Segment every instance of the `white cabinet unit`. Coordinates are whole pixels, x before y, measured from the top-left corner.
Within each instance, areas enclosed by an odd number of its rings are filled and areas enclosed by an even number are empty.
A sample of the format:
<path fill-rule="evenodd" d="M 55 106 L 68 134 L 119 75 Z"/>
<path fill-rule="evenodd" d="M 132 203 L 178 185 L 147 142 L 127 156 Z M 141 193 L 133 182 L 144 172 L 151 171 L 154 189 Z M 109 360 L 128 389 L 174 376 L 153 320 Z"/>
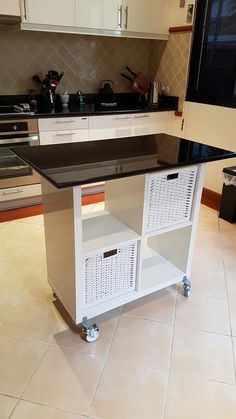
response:
<path fill-rule="evenodd" d="M 16 16 L 20 16 L 20 9 L 19 0 L 12 0 L 8 1 L 4 0 L 0 0 L 0 15 L 7 15 Z"/>
<path fill-rule="evenodd" d="M 168 120 L 168 116 L 170 112 L 147 112 L 145 113 L 129 114 L 117 115 L 93 116 L 89 117 L 89 139 L 92 140 L 108 139 L 115 138 L 130 136 L 154 134 L 159 133 L 165 133 L 167 129 Z"/>
<path fill-rule="evenodd" d="M 135 36 L 135 33 L 140 34 L 146 34 L 155 37 L 155 35 L 163 35 L 163 39 L 166 39 L 168 32 L 168 27 L 167 22 L 165 18 L 165 1 L 161 0 L 123 0 L 124 16 L 124 29 L 127 30 L 127 36 Z"/>
<path fill-rule="evenodd" d="M 88 141 L 88 117 L 75 117 L 73 118 L 51 118 L 39 119 L 38 126 L 39 124 L 40 145 L 57 144 L 62 143 L 67 143 L 83 141 Z"/>
<path fill-rule="evenodd" d="M 131 120 L 132 116 L 128 114 L 118 115 L 93 116 L 89 117 L 89 140 L 96 140 L 116 138 L 130 136 L 131 134 Z"/>
<path fill-rule="evenodd" d="M 168 39 L 168 27 L 166 15 L 164 8 L 165 0 L 66 0 L 68 1 L 60 0 L 20 0 L 21 8 L 22 23 L 21 27 L 25 30 L 34 30 L 91 34 L 116 36 L 146 38 L 153 39 Z"/>
<path fill-rule="evenodd" d="M 203 182 L 203 165 L 184 167 L 148 174 L 107 181 L 105 195 L 105 213 L 82 215 L 81 204 L 81 186 L 59 190 L 43 179 L 43 197 L 48 271 L 49 281 L 54 291 L 77 325 L 86 317 L 90 318 L 183 280 L 185 296 L 189 295 L 191 285 L 189 279 L 195 234 Z M 152 178 L 166 175 L 171 193 L 168 206 L 176 205 L 183 209 L 185 203 L 174 198 L 176 185 L 179 181 L 175 173 L 194 173 L 194 180 L 192 184 L 191 200 L 187 195 L 184 199 L 188 202 L 189 209 L 184 217 L 178 213 L 178 218 L 171 221 L 165 204 L 152 219 L 156 222 L 155 228 L 146 231 L 145 220 L 149 217 L 147 209 L 149 207 L 148 184 Z M 164 212 L 164 220 L 168 216 L 168 222 L 158 223 Z M 66 236 L 66 247 L 64 240 Z"/>
<path fill-rule="evenodd" d="M 121 23 L 122 19 L 121 14 L 122 10 L 121 6 L 122 4 L 122 0 L 77 0 L 77 15 L 76 13 L 77 21 L 77 26 L 82 28 L 86 28 L 106 30 L 121 30 Z"/>
<path fill-rule="evenodd" d="M 76 26 L 76 0 L 49 0 L 21 0 L 22 17 L 22 21 L 25 22 L 34 24 L 51 25 L 72 26 Z"/>

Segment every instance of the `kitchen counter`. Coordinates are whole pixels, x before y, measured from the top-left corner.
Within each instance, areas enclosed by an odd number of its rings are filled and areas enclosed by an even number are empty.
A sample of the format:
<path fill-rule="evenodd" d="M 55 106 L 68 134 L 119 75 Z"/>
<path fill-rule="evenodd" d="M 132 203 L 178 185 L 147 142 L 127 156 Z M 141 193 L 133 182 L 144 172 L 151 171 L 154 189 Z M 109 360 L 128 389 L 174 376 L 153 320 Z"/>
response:
<path fill-rule="evenodd" d="M 11 114 L 9 115 L 0 114 L 0 119 L 16 119 L 40 118 L 48 118 L 84 116 L 108 115 L 130 113 L 160 112 L 169 111 L 176 111 L 178 108 L 178 97 L 172 96 L 167 96 L 161 99 L 158 105 L 154 106 L 148 106 L 145 101 L 139 102 L 139 95 L 135 93 L 126 93 L 122 94 L 117 94 L 117 107 L 105 107 L 100 105 L 99 100 L 99 95 L 96 94 L 92 95 L 85 95 L 85 104 L 80 107 L 77 100 L 76 102 L 75 95 L 72 95 L 68 107 L 62 107 L 58 96 L 57 98 L 56 107 L 55 111 L 51 112 L 45 103 L 42 96 L 39 96 L 38 101 L 38 111 L 36 112 Z M 28 96 L 4 96 L 0 97 L 0 104 L 16 104 L 29 101 Z"/>
<path fill-rule="evenodd" d="M 28 163 L 46 179 L 59 189 L 79 185 L 120 178 L 164 170 L 170 168 L 203 163 L 228 158 L 236 157 L 236 153 L 196 142 L 164 134 L 142 136 L 96 141 L 91 141 L 67 144 L 28 147 L 22 146 L 18 148 L 16 147 L 12 149 L 15 153 Z"/>

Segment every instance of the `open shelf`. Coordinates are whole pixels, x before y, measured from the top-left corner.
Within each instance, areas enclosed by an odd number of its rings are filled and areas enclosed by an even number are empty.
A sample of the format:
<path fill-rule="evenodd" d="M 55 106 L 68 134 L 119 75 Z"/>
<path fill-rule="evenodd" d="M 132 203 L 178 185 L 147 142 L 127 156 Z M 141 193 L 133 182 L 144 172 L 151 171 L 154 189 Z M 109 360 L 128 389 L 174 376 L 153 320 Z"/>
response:
<path fill-rule="evenodd" d="M 82 221 L 82 235 L 83 239 L 82 248 L 84 255 L 90 254 L 98 251 L 110 249 L 121 245 L 125 243 L 132 242 L 139 239 L 140 237 L 138 234 L 124 224 L 108 213 L 105 214 L 87 218 Z"/>
<path fill-rule="evenodd" d="M 149 292 L 150 290 L 154 291 L 182 280 L 185 273 L 179 269 L 171 263 L 166 259 L 161 256 L 155 251 L 151 248 L 145 245 L 144 245 L 142 249 L 142 258 L 141 265 L 142 263 L 141 271 L 140 286 L 139 291 L 144 294 Z"/>

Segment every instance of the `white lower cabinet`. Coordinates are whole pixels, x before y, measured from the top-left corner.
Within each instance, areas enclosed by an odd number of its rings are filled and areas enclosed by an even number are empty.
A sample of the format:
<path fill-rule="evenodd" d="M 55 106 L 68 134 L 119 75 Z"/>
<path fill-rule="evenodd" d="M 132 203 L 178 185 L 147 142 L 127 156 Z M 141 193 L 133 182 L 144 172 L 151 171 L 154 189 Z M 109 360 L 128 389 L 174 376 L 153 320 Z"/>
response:
<path fill-rule="evenodd" d="M 95 140 L 116 138 L 142 135 L 146 135 L 160 133 L 165 133 L 167 130 L 168 120 L 168 116 L 170 112 L 145 112 L 147 113 L 128 114 L 120 115 L 116 115 L 94 116 L 89 117 L 89 140 Z"/>
<path fill-rule="evenodd" d="M 65 143 L 70 143 L 74 142 L 87 141 L 89 137 L 88 130 L 88 117 L 76 117 L 72 118 L 51 118 L 39 119 L 39 127 L 40 141 L 40 145 L 58 144 Z"/>
<path fill-rule="evenodd" d="M 43 198 L 45 209 L 45 227 L 49 281 L 54 291 L 76 324 L 81 323 L 84 318 L 88 319 L 175 283 L 183 281 L 185 296 L 190 294 L 190 272 L 197 221 L 203 184 L 204 170 L 203 164 L 190 167 L 171 170 L 107 181 L 105 185 L 105 212 L 83 214 L 81 203 L 81 186 L 59 191 L 43 179 Z M 164 218 L 169 217 L 166 207 L 160 208 L 156 216 L 156 228 L 147 229 L 145 220 L 149 218 L 150 200 L 148 189 L 154 175 L 158 178 L 164 174 L 168 177 L 174 200 L 169 199 L 169 207 L 173 204 L 180 208 L 178 220 L 169 218 L 167 223 L 160 224 L 161 211 L 165 211 Z M 176 183 L 180 182 L 183 188 L 181 176 L 177 176 L 184 169 L 190 173 L 194 172 L 194 181 L 190 179 L 186 180 L 186 191 L 191 185 L 192 193 L 183 195 L 177 203 L 175 197 Z M 183 217 L 182 212 L 184 204 L 188 204 L 187 213 Z M 159 197 L 163 193 L 159 189 Z"/>

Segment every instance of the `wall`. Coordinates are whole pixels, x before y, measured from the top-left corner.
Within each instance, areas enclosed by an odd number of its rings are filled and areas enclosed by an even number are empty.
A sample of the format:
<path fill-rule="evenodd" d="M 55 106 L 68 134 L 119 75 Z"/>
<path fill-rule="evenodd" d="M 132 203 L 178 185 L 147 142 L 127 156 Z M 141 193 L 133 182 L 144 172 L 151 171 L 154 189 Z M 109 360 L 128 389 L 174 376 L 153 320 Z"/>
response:
<path fill-rule="evenodd" d="M 112 79 L 115 83 L 115 92 L 122 92 L 129 91 L 129 82 L 122 78 L 120 74 L 127 65 L 136 71 L 142 71 L 148 78 L 152 79 L 160 62 L 166 41 L 154 41 L 143 39 L 131 39 L 54 33 L 21 31 L 14 26 L 0 26 L 0 60 L 1 64 L 0 83 L 0 94 L 26 94 L 30 88 L 40 88 L 32 79 L 33 74 L 41 71 L 44 75 L 50 69 L 66 72 L 61 83 L 59 92 L 67 90 L 71 93 L 80 90 L 86 93 L 93 93 L 98 91 L 101 80 L 106 79 Z"/>
<path fill-rule="evenodd" d="M 234 151 L 236 152 L 236 109 L 190 102 L 186 102 L 184 115 L 185 119 L 185 137 L 194 140 L 204 143 L 207 143 L 222 148 Z M 221 194 L 222 184 L 222 171 L 223 167 L 236 166 L 236 159 L 231 159 L 229 160 L 224 160 L 217 162 L 208 163 L 206 174 L 205 187 Z"/>
<path fill-rule="evenodd" d="M 187 77 L 188 67 L 190 49 L 191 37 L 191 32 L 177 32 L 175 33 L 170 33 L 168 42 L 167 43 L 158 68 L 155 78 L 157 80 L 165 80 L 168 85 L 170 90 L 170 94 L 175 96 L 179 96 L 179 110 L 182 111 L 184 99 L 185 99 L 185 93 Z"/>
<path fill-rule="evenodd" d="M 192 25 L 192 23 L 187 23 L 186 18 L 187 20 L 187 8 L 189 4 L 191 4 L 195 5 L 195 0 L 186 0 L 185 3 L 185 7 L 181 8 L 179 7 L 180 3 L 180 0 L 169 0 L 165 3 L 167 3 L 167 10 L 166 12 L 168 17 L 168 21 L 169 27 L 174 27 L 181 26 Z"/>

